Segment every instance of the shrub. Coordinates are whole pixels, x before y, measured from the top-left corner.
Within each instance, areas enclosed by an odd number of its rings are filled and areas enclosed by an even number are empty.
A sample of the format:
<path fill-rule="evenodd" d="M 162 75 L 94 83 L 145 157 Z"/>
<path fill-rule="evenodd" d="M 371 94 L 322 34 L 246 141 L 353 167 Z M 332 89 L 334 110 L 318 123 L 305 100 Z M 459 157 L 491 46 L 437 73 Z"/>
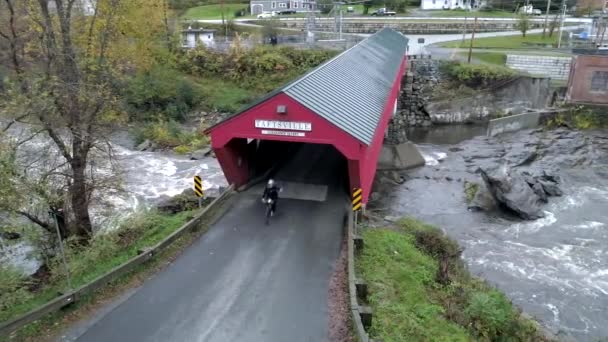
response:
<path fill-rule="evenodd" d="M 608 127 L 608 115 L 600 113 L 600 109 L 595 109 L 584 106 L 577 106 L 570 109 L 570 111 L 564 113 L 560 113 L 546 123 L 548 127 L 552 128 L 561 126 L 565 126 L 578 129 L 585 129 L 604 128 Z"/>
<path fill-rule="evenodd" d="M 64 249 L 70 275 L 72 279 L 81 278 L 90 273 L 90 269 L 95 265 L 103 263 L 104 261 L 112 258 L 120 249 L 117 236 L 108 234 L 98 234 L 91 240 L 87 246 L 83 246 L 82 243 L 75 238 L 69 238 L 64 246 Z M 57 254 L 51 261 L 49 267 L 51 271 L 51 282 L 58 284 L 64 284 L 66 276 L 61 255 Z"/>
<path fill-rule="evenodd" d="M 27 283 L 23 274 L 14 268 L 8 265 L 0 265 L 0 312 L 4 311 L 15 305 L 24 301 L 31 297 L 31 295 L 27 289 Z"/>
<path fill-rule="evenodd" d="M 168 68 L 158 66 L 149 71 L 137 75 L 127 84 L 126 99 L 128 104 L 141 113 L 163 113 L 164 118 L 176 120 L 183 120 L 190 109 L 196 105 L 199 101 L 196 86 L 192 82 L 185 78 L 176 71 Z"/>
<path fill-rule="evenodd" d="M 189 132 L 184 132 L 177 122 L 171 120 L 167 121 L 161 119 L 155 122 L 146 124 L 141 128 L 135 129 L 135 143 L 139 144 L 146 140 L 150 140 L 156 144 L 161 148 L 173 148 L 184 145 L 179 149 L 185 153 L 207 146 L 209 142 L 208 138 L 199 131 Z"/>
<path fill-rule="evenodd" d="M 490 291 L 488 292 L 477 292 L 473 293 L 467 306 L 465 312 L 469 319 L 472 327 L 480 338 L 493 341 L 504 334 L 508 329 L 509 324 L 513 317 L 513 310 L 509 301 L 500 293 L 496 291 Z"/>
<path fill-rule="evenodd" d="M 201 47 L 188 52 L 182 58 L 180 63 L 182 70 L 198 75 L 213 75 L 223 77 L 228 77 L 239 80 L 255 80 L 262 76 L 274 75 L 281 76 L 285 82 L 282 72 L 301 72 L 317 66 L 335 55 L 334 51 L 314 50 L 300 50 L 288 47 L 259 46 L 252 49 L 246 49 L 241 46 L 237 38 L 227 54 L 223 54 Z"/>

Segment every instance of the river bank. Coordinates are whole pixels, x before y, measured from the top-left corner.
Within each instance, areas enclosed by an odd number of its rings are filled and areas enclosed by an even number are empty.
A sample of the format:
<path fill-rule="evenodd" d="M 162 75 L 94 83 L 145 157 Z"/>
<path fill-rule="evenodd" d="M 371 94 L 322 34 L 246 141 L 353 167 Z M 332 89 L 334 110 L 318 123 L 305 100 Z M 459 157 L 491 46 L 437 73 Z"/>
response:
<path fill-rule="evenodd" d="M 386 180 L 376 188 L 382 195 L 369 205 L 372 212 L 383 217 L 408 215 L 442 228 L 465 249 L 463 257 L 472 272 L 495 285 L 526 312 L 538 319 L 543 325 L 563 339 L 589 341 L 608 335 L 608 318 L 603 313 L 607 305 L 608 283 L 608 250 L 605 246 L 608 242 L 608 214 L 605 210 L 608 205 L 608 133 L 604 131 L 572 131 L 560 129 L 548 132 L 537 130 L 522 131 L 493 138 L 478 136 L 480 131 L 472 127 L 467 137 L 467 126 L 454 129 L 456 138 L 443 126 L 441 134 L 433 133 L 432 129 L 410 135 L 425 156 L 427 166 L 404 173 L 406 181 L 398 186 Z M 507 165 L 518 171 L 545 169 L 555 171 L 561 178 L 564 196 L 549 199 L 549 203 L 542 207 L 545 217 L 534 221 L 522 221 L 501 211 L 481 212 L 469 210 L 464 191 L 464 182 L 482 182 L 481 177 L 475 173 L 479 166 Z M 532 162 L 517 166 L 531 150 L 537 154 Z"/>
<path fill-rule="evenodd" d="M 227 187 L 227 183 L 217 160 L 210 156 L 195 160 L 188 156 L 169 151 L 149 152 L 136 150 L 133 136 L 127 131 L 118 131 L 113 134 L 111 141 L 122 184 L 122 191 L 113 191 L 104 198 L 104 202 L 92 205 L 91 212 L 96 229 L 109 229 L 113 227 L 118 227 L 120 222 L 133 214 L 147 210 L 193 187 L 193 175 L 200 175 L 203 180 L 203 187 L 207 196 L 216 197 L 221 187 Z M 22 239 L 15 243 L 9 243 L 0 237 L 0 262 L 10 264 L 28 275 L 34 274 L 41 264 L 39 252 L 27 241 Z M 30 149 L 37 150 L 41 148 L 41 142 L 33 141 Z"/>
<path fill-rule="evenodd" d="M 410 218 L 405 218 L 392 223 L 368 221 L 363 224 L 362 236 L 366 245 L 357 257 L 357 271 L 368 285 L 368 299 L 373 311 L 373 322 L 369 333 L 371 338 L 381 340 L 410 341 L 467 341 L 478 340 L 549 341 L 536 323 L 523 316 L 502 293 L 478 278 L 471 276 L 460 257 L 462 252 L 460 246 L 437 228 Z"/>

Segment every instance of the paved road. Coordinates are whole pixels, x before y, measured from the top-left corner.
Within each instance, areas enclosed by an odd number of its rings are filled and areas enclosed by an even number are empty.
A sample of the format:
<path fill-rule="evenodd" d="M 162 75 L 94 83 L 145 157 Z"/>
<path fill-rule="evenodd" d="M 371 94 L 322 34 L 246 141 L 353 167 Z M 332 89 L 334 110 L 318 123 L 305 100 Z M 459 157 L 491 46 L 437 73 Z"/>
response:
<path fill-rule="evenodd" d="M 430 54 L 428 47 L 431 45 L 449 41 L 461 40 L 463 37 L 462 33 L 457 34 L 405 34 L 410 40 L 408 54 L 414 55 L 425 54 Z M 476 33 L 476 38 L 517 36 L 522 33 L 519 31 L 504 31 L 502 32 L 492 32 Z M 581 25 L 567 26 L 563 27 L 565 31 L 573 31 L 585 27 L 591 20 L 587 18 L 566 18 L 566 22 L 578 23 Z M 381 20 L 409 20 L 430 19 L 422 17 L 388 17 Z M 245 21 L 252 21 L 252 19 L 237 19 L 236 24 L 244 26 L 257 26 L 259 25 L 246 23 Z M 441 51 L 442 55 L 437 57 L 444 58 L 456 58 L 454 53 L 445 51 Z M 221 20 L 197 20 L 202 23 L 221 23 Z M 464 20 L 464 18 L 431 18 L 434 20 Z M 483 20 L 517 20 L 506 18 L 483 18 Z M 353 17 L 348 20 L 362 20 L 366 19 L 373 20 L 379 20 L 368 17 L 357 18 Z M 528 34 L 542 33 L 542 29 L 535 29 L 528 31 Z M 282 18 L 280 20 L 300 20 L 303 18 Z M 372 34 L 349 34 L 363 37 L 367 37 Z M 425 38 L 424 43 L 418 43 L 418 38 Z M 470 39 L 471 33 L 465 34 L 465 39 Z"/>
<path fill-rule="evenodd" d="M 326 341 L 328 334 L 327 300 L 329 279 L 340 248 L 344 209 L 344 194 L 339 190 L 336 174 L 341 169 L 335 166 L 335 153 L 303 148 L 290 165 L 277 175 L 277 179 L 300 182 L 304 180 L 318 184 L 323 180 L 329 185 L 326 202 L 285 199 L 279 203 L 278 212 L 268 227 L 264 223 L 262 205 L 257 192 L 239 194 L 231 210 L 204 236 L 190 247 L 171 265 L 146 283 L 134 294 L 90 327 L 78 340 L 85 342 L 104 341 L 222 341 Z"/>

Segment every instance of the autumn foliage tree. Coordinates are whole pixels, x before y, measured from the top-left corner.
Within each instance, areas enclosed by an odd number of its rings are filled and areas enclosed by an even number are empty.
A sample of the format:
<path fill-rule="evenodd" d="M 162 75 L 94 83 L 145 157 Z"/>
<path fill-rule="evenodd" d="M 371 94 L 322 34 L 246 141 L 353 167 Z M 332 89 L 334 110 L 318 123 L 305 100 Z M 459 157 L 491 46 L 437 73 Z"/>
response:
<path fill-rule="evenodd" d="M 93 11 L 88 13 L 80 9 L 81 0 L 0 0 L 0 45 L 7 48 L 0 58 L 1 65 L 8 70 L 9 80 L 0 102 L 0 112 L 5 123 L 1 130 L 6 133 L 15 123 L 28 127 L 38 135 L 42 134 L 52 144 L 49 148 L 57 153 L 57 168 L 52 171 L 64 181 L 59 188 L 65 191 L 68 233 L 86 241 L 93 232 L 89 208 L 99 186 L 92 163 L 93 158 L 110 158 L 111 148 L 107 138 L 111 128 L 125 119 L 119 105 L 119 82 L 123 74 L 151 68 L 156 61 L 169 59 L 171 39 L 168 30 L 168 12 L 165 0 L 95 0 Z M 24 174 L 15 174 L 12 183 L 23 178 Z"/>

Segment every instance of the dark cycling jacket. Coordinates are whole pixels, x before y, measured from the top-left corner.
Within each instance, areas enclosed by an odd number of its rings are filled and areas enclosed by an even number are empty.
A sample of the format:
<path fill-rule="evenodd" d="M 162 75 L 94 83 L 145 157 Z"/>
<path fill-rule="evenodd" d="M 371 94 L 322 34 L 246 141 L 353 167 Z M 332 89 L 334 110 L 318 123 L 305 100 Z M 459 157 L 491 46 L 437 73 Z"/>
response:
<path fill-rule="evenodd" d="M 267 187 L 264 189 L 263 198 L 269 198 L 275 201 L 278 199 L 278 194 L 280 190 L 281 189 L 277 186 L 273 186 L 271 187 Z"/>

